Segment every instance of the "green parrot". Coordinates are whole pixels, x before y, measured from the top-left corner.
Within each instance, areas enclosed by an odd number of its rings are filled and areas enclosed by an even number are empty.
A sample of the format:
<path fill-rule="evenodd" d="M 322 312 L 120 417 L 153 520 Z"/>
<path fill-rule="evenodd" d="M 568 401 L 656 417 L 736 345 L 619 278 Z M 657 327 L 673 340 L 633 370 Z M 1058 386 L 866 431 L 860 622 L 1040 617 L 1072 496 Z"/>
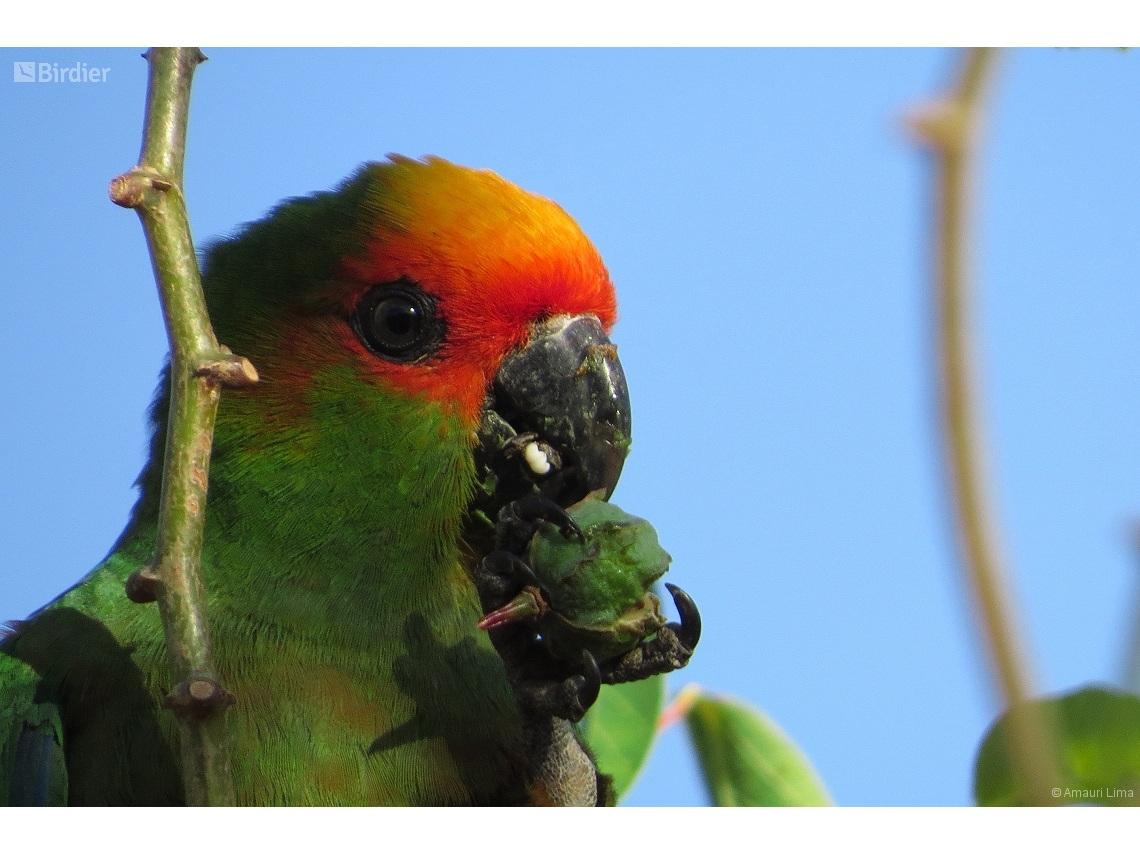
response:
<path fill-rule="evenodd" d="M 629 397 L 617 352 L 607 336 L 617 316 L 614 289 L 598 252 L 563 209 L 494 175 L 433 159 L 393 158 L 364 166 L 335 190 L 289 201 L 204 254 L 203 287 L 218 339 L 255 363 L 261 382 L 223 395 L 216 422 L 202 557 L 210 630 L 221 684 L 237 699 L 225 716 L 239 805 L 447 805 L 604 804 L 613 798 L 572 728 L 605 683 L 637 679 L 684 665 L 700 632 L 695 606 L 674 594 L 683 617 L 619 658 L 573 662 L 552 654 L 535 628 L 524 623 L 484 631 L 478 621 L 516 597 L 526 581 L 525 546 L 538 526 L 554 523 L 569 541 L 582 534 L 564 509 L 592 493 L 609 498 L 631 443 Z M 158 607 L 128 600 L 124 584 L 154 556 L 168 405 L 165 375 L 152 410 L 153 438 L 132 517 L 107 558 L 79 583 L 26 620 L 12 623 L 0 644 L 0 804 L 175 805 L 184 803 L 177 722 L 162 702 L 171 689 Z"/>

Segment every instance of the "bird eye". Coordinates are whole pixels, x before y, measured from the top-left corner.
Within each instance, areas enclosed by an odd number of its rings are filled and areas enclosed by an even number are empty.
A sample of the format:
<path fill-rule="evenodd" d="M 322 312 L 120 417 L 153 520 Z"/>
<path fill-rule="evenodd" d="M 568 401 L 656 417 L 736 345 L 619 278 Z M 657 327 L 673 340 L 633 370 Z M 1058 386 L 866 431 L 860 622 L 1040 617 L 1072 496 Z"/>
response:
<path fill-rule="evenodd" d="M 437 317 L 435 299 L 410 280 L 402 279 L 396 282 L 378 285 L 366 293 L 358 303 L 352 319 L 353 327 L 361 341 L 376 355 L 394 362 L 415 362 L 435 352 L 442 341 L 444 331 L 442 318 Z"/>

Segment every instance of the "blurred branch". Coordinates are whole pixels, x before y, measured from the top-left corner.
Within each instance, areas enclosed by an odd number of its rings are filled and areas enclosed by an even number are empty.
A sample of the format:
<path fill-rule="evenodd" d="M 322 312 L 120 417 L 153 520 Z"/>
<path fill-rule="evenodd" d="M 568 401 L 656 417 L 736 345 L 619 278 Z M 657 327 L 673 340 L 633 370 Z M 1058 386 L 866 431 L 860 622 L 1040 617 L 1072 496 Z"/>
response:
<path fill-rule="evenodd" d="M 1134 694 L 1140 695 L 1140 594 L 1135 600 L 1132 630 L 1125 656 L 1124 668 L 1122 676 L 1122 685 L 1128 691 Z M 1131 543 L 1135 556 L 1140 557 L 1140 522 L 1132 523 L 1131 532 Z"/>
<path fill-rule="evenodd" d="M 975 598 L 986 648 L 1012 722 L 1012 763 L 1030 791 L 1025 795 L 1031 803 L 1054 804 L 1048 793 L 1059 779 L 1054 743 L 1038 708 L 1027 703 L 1034 690 L 1002 563 L 988 486 L 981 431 L 974 354 L 971 341 L 969 247 L 970 196 L 973 186 L 977 132 L 985 95 L 993 75 L 997 51 L 986 47 L 967 50 L 957 80 L 946 94 L 910 117 L 909 126 L 934 155 L 937 173 L 935 288 L 939 328 L 938 361 L 942 419 L 949 483 L 956 512 L 964 569 Z"/>
<path fill-rule="evenodd" d="M 258 380 L 252 364 L 217 343 L 209 322 L 182 192 L 184 155 L 191 83 L 195 67 L 206 59 L 197 48 L 153 48 L 144 55 L 150 65 L 143 147 L 138 165 L 112 181 L 109 194 L 117 205 L 136 209 L 141 219 L 159 289 L 171 348 L 170 406 L 156 554 L 151 565 L 133 574 L 127 584 L 127 595 L 136 602 L 158 601 L 165 632 L 170 672 L 176 687 L 163 702 L 179 719 L 183 777 L 188 805 L 233 805 L 235 798 L 223 714 L 233 698 L 219 683 L 211 650 L 200 561 L 209 464 L 216 413 L 221 385 L 246 386 Z"/>

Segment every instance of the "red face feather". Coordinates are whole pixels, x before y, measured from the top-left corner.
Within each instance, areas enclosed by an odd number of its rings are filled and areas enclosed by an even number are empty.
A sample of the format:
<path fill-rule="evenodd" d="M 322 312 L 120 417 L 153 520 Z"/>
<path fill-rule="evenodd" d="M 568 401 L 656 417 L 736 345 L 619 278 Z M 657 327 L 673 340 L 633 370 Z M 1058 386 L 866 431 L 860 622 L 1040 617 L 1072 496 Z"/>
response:
<path fill-rule="evenodd" d="M 454 402 L 461 416 L 472 425 L 477 421 L 488 385 L 504 355 L 527 339 L 529 324 L 556 315 L 595 314 L 608 332 L 617 317 L 614 288 L 598 252 L 577 225 L 557 204 L 526 192 L 489 171 L 470 170 L 433 157 L 425 163 L 395 157 L 391 164 L 376 168 L 372 201 L 379 217 L 362 254 L 344 260 L 339 273 L 344 280 L 336 299 L 347 310 L 374 284 L 412 279 L 437 300 L 437 311 L 446 324 L 446 342 L 438 353 L 420 363 L 403 364 L 377 359 L 368 352 L 346 324 L 339 334 L 344 343 L 376 377 L 408 394 L 422 394 L 441 402 Z"/>

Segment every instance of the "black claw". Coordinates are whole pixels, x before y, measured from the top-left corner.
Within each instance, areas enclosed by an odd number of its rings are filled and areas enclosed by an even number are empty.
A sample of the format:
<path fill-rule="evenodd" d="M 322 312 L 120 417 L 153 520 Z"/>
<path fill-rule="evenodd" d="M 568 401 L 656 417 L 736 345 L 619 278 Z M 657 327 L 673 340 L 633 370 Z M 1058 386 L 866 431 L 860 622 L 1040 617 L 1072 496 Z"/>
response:
<path fill-rule="evenodd" d="M 598 698 L 601 685 L 601 674 L 596 658 L 587 650 L 583 650 L 583 676 L 585 681 L 578 693 L 578 701 L 583 710 L 588 710 Z"/>
<path fill-rule="evenodd" d="M 575 521 L 567 515 L 568 524 L 564 526 L 560 527 L 560 531 L 564 538 L 569 539 L 572 537 L 576 539 L 582 544 L 586 544 L 586 538 L 581 529 Z"/>
<path fill-rule="evenodd" d="M 513 553 L 502 551 L 497 551 L 489 554 L 481 563 L 475 572 L 475 582 L 484 611 L 489 612 L 503 605 L 513 597 L 527 584 L 535 584 L 533 572 L 524 560 Z"/>
<path fill-rule="evenodd" d="M 679 587 L 669 583 L 665 583 L 665 587 L 669 592 L 677 609 L 681 620 L 680 624 L 669 624 L 679 641 L 690 651 L 694 650 L 701 636 L 701 618 L 698 610 L 692 599 Z"/>
<path fill-rule="evenodd" d="M 552 500 L 542 495 L 532 495 L 521 500 L 515 504 L 525 506 L 519 509 L 520 515 L 531 521 L 544 520 L 558 527 L 559 531 L 566 539 L 575 538 L 584 543 L 585 539 L 584 533 L 565 509 Z"/>
<path fill-rule="evenodd" d="M 526 560 L 513 553 L 505 552 L 495 552 L 492 556 L 500 556 L 500 567 L 508 572 L 510 577 L 524 585 L 533 585 L 540 588 L 540 584 L 532 569 Z"/>
<path fill-rule="evenodd" d="M 499 516 L 499 528 L 502 533 L 497 539 L 504 541 L 497 546 L 501 549 L 506 548 L 508 539 L 513 536 L 518 525 L 528 526 L 532 535 L 536 524 L 541 521 L 546 521 L 555 525 L 566 539 L 575 538 L 584 543 L 585 537 L 579 526 L 562 507 L 552 500 L 540 494 L 532 494 L 504 506 Z M 524 541 L 531 539 L 529 534 Z"/>

